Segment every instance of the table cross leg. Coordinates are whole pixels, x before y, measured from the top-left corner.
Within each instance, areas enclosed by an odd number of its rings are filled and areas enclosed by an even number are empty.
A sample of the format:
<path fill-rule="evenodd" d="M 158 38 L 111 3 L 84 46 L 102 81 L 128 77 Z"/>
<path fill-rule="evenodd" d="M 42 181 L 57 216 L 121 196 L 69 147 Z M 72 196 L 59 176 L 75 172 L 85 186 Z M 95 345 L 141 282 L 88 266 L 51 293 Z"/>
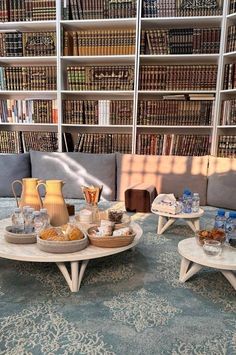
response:
<path fill-rule="evenodd" d="M 199 264 L 193 262 L 193 263 L 189 260 L 183 257 L 181 261 L 180 273 L 179 277 L 179 281 L 183 283 L 186 281 L 203 268 L 203 266 Z"/>
<path fill-rule="evenodd" d="M 191 229 L 194 231 L 192 232 L 195 232 L 200 229 L 200 226 L 199 219 L 194 219 L 190 220 L 186 220 L 186 222 Z"/>
<path fill-rule="evenodd" d="M 84 274 L 86 268 L 88 264 L 89 260 L 83 260 L 81 264 L 80 269 L 78 283 L 78 288 L 77 290 L 79 291 L 81 284 Z"/>
<path fill-rule="evenodd" d="M 236 289 L 236 274 L 235 276 L 234 272 L 226 270 L 220 270 L 221 272 L 224 276 L 229 282 L 232 286 L 234 289 L 235 291 Z"/>
<path fill-rule="evenodd" d="M 70 262 L 71 268 L 71 275 L 70 275 L 66 266 L 64 262 L 60 262 L 56 263 L 59 269 L 63 275 L 72 293 L 73 292 L 77 292 L 80 288 L 81 282 L 83 278 L 85 270 L 89 261 L 89 260 L 82 261 L 79 271 L 79 263 L 78 261 L 74 261 Z"/>
<path fill-rule="evenodd" d="M 175 218 L 169 218 L 166 222 L 166 218 L 160 215 L 159 215 L 157 231 L 157 235 L 158 233 L 159 235 L 164 233 L 176 220 Z"/>

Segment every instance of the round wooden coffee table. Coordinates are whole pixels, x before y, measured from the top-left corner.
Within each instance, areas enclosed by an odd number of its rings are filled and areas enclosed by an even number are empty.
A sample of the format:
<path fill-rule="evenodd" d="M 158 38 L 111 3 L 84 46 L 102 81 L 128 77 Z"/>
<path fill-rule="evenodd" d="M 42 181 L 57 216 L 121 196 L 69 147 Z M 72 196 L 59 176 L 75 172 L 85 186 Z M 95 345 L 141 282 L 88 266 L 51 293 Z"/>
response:
<path fill-rule="evenodd" d="M 179 252 L 182 257 L 179 280 L 182 282 L 186 281 L 200 270 L 205 266 L 212 268 L 218 269 L 225 277 L 230 283 L 236 291 L 236 276 L 234 271 L 236 271 L 236 249 L 228 246 L 224 246 L 221 255 L 217 256 L 210 256 L 206 254 L 201 246 L 197 244 L 195 238 L 188 238 L 179 242 L 178 247 Z"/>
<path fill-rule="evenodd" d="M 79 290 L 83 276 L 89 260 L 117 254 L 132 248 L 138 244 L 143 233 L 141 227 L 136 223 L 130 223 L 136 235 L 134 241 L 128 246 L 117 248 L 101 248 L 90 245 L 83 250 L 73 253 L 61 254 L 47 253 L 40 250 L 37 246 L 37 244 L 14 244 L 6 242 L 4 236 L 5 227 L 10 225 L 10 219 L 1 220 L 0 233 L 0 258 L 3 258 L 13 260 L 35 262 L 55 262 L 63 275 L 71 291 L 76 292 Z M 70 275 L 64 262 L 70 262 L 71 270 L 71 275 Z"/>
<path fill-rule="evenodd" d="M 204 214 L 204 210 L 200 208 L 198 212 L 194 213 L 185 213 L 173 214 L 162 212 L 157 211 L 152 209 L 152 213 L 156 214 L 159 216 L 157 230 L 157 234 L 163 234 L 175 221 L 179 219 L 183 219 L 191 229 L 195 232 L 200 228 L 199 222 L 199 218 Z"/>

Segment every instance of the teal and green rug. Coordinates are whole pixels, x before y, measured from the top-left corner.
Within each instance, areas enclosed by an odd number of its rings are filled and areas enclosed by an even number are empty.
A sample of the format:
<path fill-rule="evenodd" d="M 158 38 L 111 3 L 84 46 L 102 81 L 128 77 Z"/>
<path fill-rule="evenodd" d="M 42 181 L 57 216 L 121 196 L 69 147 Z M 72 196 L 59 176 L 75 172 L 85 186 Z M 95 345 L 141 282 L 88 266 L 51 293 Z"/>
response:
<path fill-rule="evenodd" d="M 191 231 L 185 224 L 177 223 L 160 237 L 156 233 L 157 216 L 149 214 L 135 214 L 132 218 L 140 224 L 144 231 L 141 243 L 132 251 L 90 262 L 87 267 L 81 288 L 78 293 L 71 293 L 63 277 L 55 265 L 39 263 L 29 263 L 0 260 L 0 354 L 9 355 L 53 355 L 96 354 L 139 355 L 169 355 L 205 355 L 236 354 L 236 293 L 228 282 L 219 272 L 206 268 L 184 284 L 179 283 L 178 279 L 180 260 L 177 250 L 177 244 L 181 239 L 193 236 Z M 14 203 L 12 199 L 5 199 L 0 202 L 0 218 L 6 218 L 12 210 Z M 216 209 L 207 206 L 201 221 L 202 226 L 212 223 Z"/>

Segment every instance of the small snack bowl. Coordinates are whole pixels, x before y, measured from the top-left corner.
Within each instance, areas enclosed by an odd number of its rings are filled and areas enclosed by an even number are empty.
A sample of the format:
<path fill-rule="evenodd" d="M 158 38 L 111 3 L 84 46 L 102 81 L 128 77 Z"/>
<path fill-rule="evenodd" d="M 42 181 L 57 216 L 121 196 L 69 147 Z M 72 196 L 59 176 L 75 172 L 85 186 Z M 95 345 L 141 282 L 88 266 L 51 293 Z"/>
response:
<path fill-rule="evenodd" d="M 32 244 L 37 242 L 37 237 L 35 233 L 15 233 L 12 226 L 7 226 L 5 229 L 4 237 L 5 239 L 8 243 L 19 244 Z"/>
<path fill-rule="evenodd" d="M 204 252 L 208 255 L 211 256 L 217 256 L 221 254 L 222 250 L 222 243 L 219 241 L 211 239 L 207 239 L 209 240 L 204 240 L 203 247 Z"/>
<path fill-rule="evenodd" d="M 199 245 L 203 246 L 205 240 L 213 240 L 218 241 L 222 243 L 226 240 L 226 236 L 224 231 L 220 229 L 214 229 L 208 230 L 204 229 L 206 230 L 200 230 L 195 233 L 196 240 Z"/>
<path fill-rule="evenodd" d="M 123 232 L 118 233 L 119 229 L 112 232 L 116 234 L 114 235 L 104 235 L 104 233 L 101 237 L 99 234 L 99 231 L 97 226 L 93 226 L 95 227 L 90 227 L 87 231 L 87 233 L 90 243 L 95 246 L 105 248 L 114 248 L 123 247 L 128 245 L 132 243 L 135 237 L 136 233 L 131 229 L 130 228 L 130 232 L 125 235 L 121 233 Z"/>

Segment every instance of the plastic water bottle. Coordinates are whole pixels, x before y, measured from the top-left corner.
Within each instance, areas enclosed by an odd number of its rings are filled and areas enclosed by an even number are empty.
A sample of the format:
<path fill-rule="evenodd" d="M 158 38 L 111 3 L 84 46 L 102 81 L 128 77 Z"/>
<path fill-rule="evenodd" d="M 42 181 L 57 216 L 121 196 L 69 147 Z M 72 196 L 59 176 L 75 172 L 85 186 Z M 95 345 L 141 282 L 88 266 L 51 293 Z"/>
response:
<path fill-rule="evenodd" d="M 226 219 L 225 212 L 223 209 L 219 209 L 217 212 L 217 214 L 215 218 L 214 228 L 216 229 L 220 229 L 225 230 Z"/>
<path fill-rule="evenodd" d="M 183 212 L 186 213 L 191 213 L 192 211 L 192 195 L 191 191 L 190 191 L 186 189 L 185 191 L 184 189 L 183 198 Z"/>
<path fill-rule="evenodd" d="M 192 211 L 193 213 L 197 213 L 199 210 L 200 202 L 200 198 L 198 193 L 193 193 L 192 204 Z"/>
<path fill-rule="evenodd" d="M 34 228 L 34 217 L 33 212 L 34 214 L 34 208 L 29 207 L 24 214 L 24 221 L 25 233 L 32 233 Z"/>
<path fill-rule="evenodd" d="M 229 243 L 233 240 L 235 244 L 236 240 L 236 212 L 229 212 L 229 215 L 226 221 L 225 229 L 226 231 L 226 239 Z"/>
<path fill-rule="evenodd" d="M 12 231 L 15 233 L 23 233 L 24 231 L 24 220 L 23 215 L 20 208 L 16 208 L 14 211 L 14 212 L 11 219 L 12 219 Z"/>
<path fill-rule="evenodd" d="M 40 215 L 42 219 L 43 223 L 43 228 L 47 228 L 50 224 L 50 218 L 47 212 L 47 209 L 46 208 L 42 208 L 41 210 L 40 208 Z"/>
<path fill-rule="evenodd" d="M 44 224 L 43 219 L 42 219 L 39 211 L 35 211 L 33 214 L 34 218 L 34 232 L 37 234 L 41 233 L 40 232 L 43 228 Z"/>

